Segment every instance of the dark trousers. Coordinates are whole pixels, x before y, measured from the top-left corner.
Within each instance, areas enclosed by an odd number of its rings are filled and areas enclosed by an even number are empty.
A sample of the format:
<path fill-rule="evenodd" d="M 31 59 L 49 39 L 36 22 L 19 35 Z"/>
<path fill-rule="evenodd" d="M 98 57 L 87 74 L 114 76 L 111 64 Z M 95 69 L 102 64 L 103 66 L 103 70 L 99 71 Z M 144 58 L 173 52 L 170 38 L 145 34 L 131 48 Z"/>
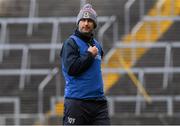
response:
<path fill-rule="evenodd" d="M 110 125 L 110 118 L 109 120 L 108 112 L 107 101 L 103 100 L 104 101 L 88 100 L 83 100 L 69 99 L 65 99 L 64 106 L 64 110 L 63 125 Z"/>

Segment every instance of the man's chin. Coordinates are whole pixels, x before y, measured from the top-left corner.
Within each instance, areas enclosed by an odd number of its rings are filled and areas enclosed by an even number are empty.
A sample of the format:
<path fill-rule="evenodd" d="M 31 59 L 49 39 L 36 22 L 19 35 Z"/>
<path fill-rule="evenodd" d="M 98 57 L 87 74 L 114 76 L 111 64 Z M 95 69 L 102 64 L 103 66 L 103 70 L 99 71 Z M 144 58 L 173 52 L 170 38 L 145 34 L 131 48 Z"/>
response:
<path fill-rule="evenodd" d="M 89 33 L 91 31 L 89 30 L 82 30 L 83 33 Z"/>
<path fill-rule="evenodd" d="M 82 31 L 83 34 L 90 34 L 92 32 L 88 31 Z"/>

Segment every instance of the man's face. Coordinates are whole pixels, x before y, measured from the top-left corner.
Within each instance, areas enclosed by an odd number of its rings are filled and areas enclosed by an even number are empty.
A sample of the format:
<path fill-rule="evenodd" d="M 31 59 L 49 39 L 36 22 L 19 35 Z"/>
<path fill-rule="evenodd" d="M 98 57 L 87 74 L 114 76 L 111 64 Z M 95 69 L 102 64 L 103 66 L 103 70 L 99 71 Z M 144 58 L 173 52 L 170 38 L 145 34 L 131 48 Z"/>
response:
<path fill-rule="evenodd" d="M 79 31 L 83 33 L 91 33 L 92 32 L 94 28 L 94 24 L 92 20 L 90 19 L 81 19 L 79 23 Z"/>

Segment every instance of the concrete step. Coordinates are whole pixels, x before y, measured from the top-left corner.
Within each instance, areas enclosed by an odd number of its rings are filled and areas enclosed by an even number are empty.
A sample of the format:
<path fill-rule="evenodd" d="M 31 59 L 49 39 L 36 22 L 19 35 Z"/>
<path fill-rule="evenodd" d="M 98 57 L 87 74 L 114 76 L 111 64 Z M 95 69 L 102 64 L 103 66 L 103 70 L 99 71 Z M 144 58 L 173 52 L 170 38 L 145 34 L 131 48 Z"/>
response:
<path fill-rule="evenodd" d="M 27 33 L 27 25 L 18 25 L 17 24 L 9 26 L 9 30 L 10 34 L 9 41 L 11 43 L 19 43 L 23 44 L 34 43 L 50 43 L 51 39 L 51 35 L 52 29 L 51 25 L 45 24 L 38 25 L 38 28 L 36 29 L 34 29 L 33 34 L 32 36 L 29 36 L 25 33 Z"/>
<path fill-rule="evenodd" d="M 168 29 L 168 32 L 167 30 L 159 40 L 160 41 L 165 41 L 169 42 L 174 41 L 180 41 L 180 36 L 176 33 L 180 31 L 179 30 L 178 28 L 180 27 L 180 23 L 178 22 L 174 22 L 172 26 Z"/>
<path fill-rule="evenodd" d="M 1 12 L 0 10 L 0 16 L 3 17 L 27 17 L 29 14 L 29 0 L 9 0 L 5 1 L 2 1 L 0 8 Z"/>

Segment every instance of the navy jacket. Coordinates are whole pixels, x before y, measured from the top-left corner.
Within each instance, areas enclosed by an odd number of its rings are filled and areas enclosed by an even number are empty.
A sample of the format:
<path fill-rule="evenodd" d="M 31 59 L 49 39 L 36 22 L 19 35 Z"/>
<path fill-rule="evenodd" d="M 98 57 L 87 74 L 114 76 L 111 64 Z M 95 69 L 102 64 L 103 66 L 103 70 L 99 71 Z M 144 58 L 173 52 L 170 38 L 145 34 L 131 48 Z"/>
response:
<path fill-rule="evenodd" d="M 66 80 L 65 94 L 65 98 L 87 99 L 104 100 L 105 100 L 103 89 L 103 84 L 101 72 L 101 57 L 103 56 L 103 52 L 102 49 L 97 41 L 93 39 L 93 36 L 88 37 L 83 35 L 76 30 L 74 34 L 64 42 L 61 53 L 62 64 L 62 68 L 63 74 Z M 87 51 L 88 46 L 93 46 L 93 43 L 99 49 L 98 54 L 95 58 L 90 52 Z"/>
<path fill-rule="evenodd" d="M 80 57 L 79 56 L 80 51 L 78 46 L 73 39 L 69 38 L 64 42 L 64 43 L 60 54 L 64 64 L 67 70 L 69 75 L 74 76 L 78 76 L 82 73 L 84 72 L 92 65 L 93 61 L 94 58 L 90 52 L 87 52 L 87 55 L 84 55 Z M 93 35 L 89 37 L 82 35 L 77 29 L 74 33 L 74 35 L 80 38 L 84 41 L 88 43 L 86 44 L 93 46 Z M 103 49 L 101 55 L 102 58 L 103 56 Z M 72 54 L 74 55 L 71 55 Z"/>

